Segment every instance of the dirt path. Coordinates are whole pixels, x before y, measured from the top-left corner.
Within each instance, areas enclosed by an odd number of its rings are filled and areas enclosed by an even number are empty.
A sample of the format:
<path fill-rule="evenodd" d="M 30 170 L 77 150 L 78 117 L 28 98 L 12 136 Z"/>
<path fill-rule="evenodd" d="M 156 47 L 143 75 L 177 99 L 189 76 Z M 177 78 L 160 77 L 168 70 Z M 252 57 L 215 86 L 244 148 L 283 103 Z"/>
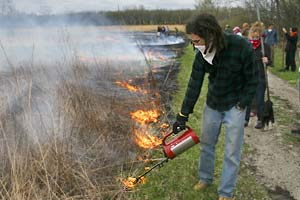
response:
<path fill-rule="evenodd" d="M 275 124 L 270 131 L 261 131 L 254 128 L 256 117 L 252 117 L 249 126 L 245 130 L 245 142 L 249 145 L 249 149 L 251 153 L 244 156 L 245 163 L 251 167 L 259 180 L 270 189 L 277 192 L 277 195 L 272 195 L 272 199 L 284 200 L 293 199 L 300 200 L 300 144 L 285 139 L 285 133 L 291 128 L 287 125 Z M 283 100 L 287 100 L 286 102 L 291 109 L 291 111 L 300 113 L 300 103 L 298 93 L 296 89 L 289 86 L 286 82 L 271 74 L 269 75 L 270 90 L 273 96 L 275 96 Z M 284 190 L 289 191 L 292 197 L 289 197 L 289 194 L 284 194 Z M 277 103 L 273 101 L 275 107 Z M 287 115 L 290 113 L 287 110 Z M 275 118 L 276 116 L 276 109 L 275 111 Z"/>

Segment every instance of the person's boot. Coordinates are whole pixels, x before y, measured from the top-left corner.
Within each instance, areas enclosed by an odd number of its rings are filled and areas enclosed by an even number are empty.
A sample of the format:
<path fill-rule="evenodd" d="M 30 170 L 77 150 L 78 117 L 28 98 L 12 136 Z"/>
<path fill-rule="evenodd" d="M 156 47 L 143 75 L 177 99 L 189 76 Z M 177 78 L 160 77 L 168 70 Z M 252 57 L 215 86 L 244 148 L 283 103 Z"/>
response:
<path fill-rule="evenodd" d="M 295 134 L 300 136 L 300 123 L 296 123 L 294 124 L 293 125 L 291 131 L 292 134 Z"/>
<path fill-rule="evenodd" d="M 207 188 L 209 185 L 205 183 L 199 181 L 198 183 L 194 185 L 194 190 L 199 191 L 201 191 Z"/>
<path fill-rule="evenodd" d="M 293 71 L 293 73 L 296 69 L 296 66 L 292 65 L 291 67 L 291 71 Z"/>
<path fill-rule="evenodd" d="M 262 121 L 258 120 L 255 126 L 256 129 L 262 129 L 263 127 Z"/>
<path fill-rule="evenodd" d="M 235 198 L 221 197 L 220 195 L 219 200 L 235 200 Z"/>

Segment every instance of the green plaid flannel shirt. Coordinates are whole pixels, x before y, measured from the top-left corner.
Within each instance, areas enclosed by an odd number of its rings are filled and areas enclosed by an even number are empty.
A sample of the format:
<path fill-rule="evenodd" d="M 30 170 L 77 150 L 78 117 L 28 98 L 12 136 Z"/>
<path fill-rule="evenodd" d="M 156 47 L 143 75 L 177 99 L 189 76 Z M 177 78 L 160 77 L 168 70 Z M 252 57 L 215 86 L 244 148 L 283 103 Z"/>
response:
<path fill-rule="evenodd" d="M 224 33 L 225 43 L 225 48 L 216 55 L 213 61 L 213 66 L 206 62 L 200 52 L 196 53 L 185 97 L 182 105 L 181 112 L 185 115 L 192 113 L 196 102 L 200 94 L 205 74 L 209 73 L 208 80 L 209 78 L 208 91 L 206 100 L 206 104 L 211 108 L 221 112 L 229 110 L 238 103 L 240 108 L 244 108 L 250 105 L 255 94 L 258 81 L 258 69 L 255 63 L 254 55 L 252 45 L 245 39 L 239 36 L 230 34 Z"/>

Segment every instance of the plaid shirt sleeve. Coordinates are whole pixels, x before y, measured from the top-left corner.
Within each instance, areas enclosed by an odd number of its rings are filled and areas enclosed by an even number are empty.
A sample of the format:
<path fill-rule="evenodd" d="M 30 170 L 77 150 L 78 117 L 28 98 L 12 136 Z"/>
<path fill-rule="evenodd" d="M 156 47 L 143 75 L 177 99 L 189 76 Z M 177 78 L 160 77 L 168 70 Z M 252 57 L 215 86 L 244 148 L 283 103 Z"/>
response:
<path fill-rule="evenodd" d="M 187 115 L 193 112 L 194 107 L 198 99 L 201 92 L 201 90 L 205 74 L 204 64 L 203 60 L 200 60 L 196 58 L 199 57 L 201 53 L 199 52 L 198 52 L 195 57 L 195 59 L 193 63 L 192 70 L 189 81 L 184 100 L 182 105 L 181 112 L 182 114 Z"/>

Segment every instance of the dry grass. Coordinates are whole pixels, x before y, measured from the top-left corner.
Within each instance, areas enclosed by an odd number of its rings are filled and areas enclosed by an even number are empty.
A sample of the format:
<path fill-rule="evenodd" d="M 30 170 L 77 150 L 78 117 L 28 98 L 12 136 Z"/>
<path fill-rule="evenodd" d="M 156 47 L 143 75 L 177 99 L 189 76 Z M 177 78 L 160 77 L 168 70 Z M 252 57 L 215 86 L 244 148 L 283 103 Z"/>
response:
<path fill-rule="evenodd" d="M 50 73 L 47 68 L 34 69 L 34 67 L 21 69 L 15 69 L 10 73 L 0 75 L 2 98 L 1 96 L 0 120 L 0 198 L 11 200 L 56 199 L 126 199 L 125 191 L 119 180 L 120 176 L 127 177 L 128 171 L 135 172 L 133 161 L 139 150 L 132 138 L 132 130 L 135 125 L 128 114 L 135 109 L 157 107 L 159 102 L 153 103 L 153 96 L 149 95 L 133 94 L 113 86 L 114 77 L 125 77 L 107 67 L 99 66 L 90 67 L 75 63 L 69 71 L 61 71 L 62 66 L 52 68 Z"/>

